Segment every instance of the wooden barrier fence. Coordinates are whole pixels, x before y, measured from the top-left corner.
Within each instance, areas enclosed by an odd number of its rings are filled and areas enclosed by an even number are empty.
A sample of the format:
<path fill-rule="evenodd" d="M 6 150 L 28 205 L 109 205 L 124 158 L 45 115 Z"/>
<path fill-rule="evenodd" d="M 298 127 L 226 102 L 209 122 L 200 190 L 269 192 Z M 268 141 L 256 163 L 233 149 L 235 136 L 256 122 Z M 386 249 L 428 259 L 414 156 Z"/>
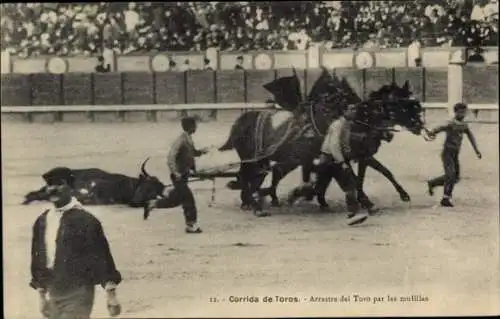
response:
<path fill-rule="evenodd" d="M 3 113 L 49 112 L 49 106 L 55 107 L 54 112 L 81 112 L 166 111 L 251 108 L 272 97 L 262 86 L 277 77 L 292 75 L 292 69 L 279 69 L 275 70 L 238 70 L 167 72 L 156 73 L 142 72 L 109 73 L 23 74 L 10 74 L 2 75 L 1 101 Z M 332 71 L 339 77 L 345 77 L 356 92 L 361 96 L 366 97 L 368 93 L 394 81 L 401 85 L 408 80 L 416 97 L 431 109 L 441 109 L 449 100 L 448 68 L 397 68 L 343 69 L 339 68 Z M 498 65 L 464 66 L 462 84 L 463 100 L 476 109 L 498 109 Z M 308 92 L 321 73 L 322 69 L 296 70 L 303 92 Z"/>

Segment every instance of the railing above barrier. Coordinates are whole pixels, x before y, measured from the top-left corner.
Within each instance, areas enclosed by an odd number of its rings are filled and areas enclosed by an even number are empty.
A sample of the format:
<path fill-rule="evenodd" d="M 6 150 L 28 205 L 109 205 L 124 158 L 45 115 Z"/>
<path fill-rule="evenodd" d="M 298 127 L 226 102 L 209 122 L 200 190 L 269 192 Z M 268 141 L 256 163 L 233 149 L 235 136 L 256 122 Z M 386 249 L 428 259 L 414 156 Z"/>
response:
<path fill-rule="evenodd" d="M 173 111 L 196 110 L 230 110 L 253 109 L 262 109 L 267 107 L 264 103 L 246 104 L 248 103 L 232 103 L 228 104 L 222 103 L 206 103 L 202 104 L 183 104 L 161 105 L 157 104 L 145 105 L 75 105 L 71 106 L 63 105 L 39 106 L 1 106 L 1 113 L 16 113 L 49 112 L 98 112 L 121 111 Z"/>
<path fill-rule="evenodd" d="M 203 104 L 186 104 L 160 105 L 156 104 L 148 105 L 78 105 L 70 106 L 62 105 L 40 106 L 1 106 L 1 113 L 30 113 L 53 112 L 99 112 L 122 111 L 173 111 L 196 110 L 231 110 L 254 109 L 263 109 L 270 108 L 264 103 L 207 103 Z M 499 110 L 499 104 L 468 104 L 469 110 Z M 446 109 L 450 106 L 446 103 L 421 103 L 424 109 Z"/>

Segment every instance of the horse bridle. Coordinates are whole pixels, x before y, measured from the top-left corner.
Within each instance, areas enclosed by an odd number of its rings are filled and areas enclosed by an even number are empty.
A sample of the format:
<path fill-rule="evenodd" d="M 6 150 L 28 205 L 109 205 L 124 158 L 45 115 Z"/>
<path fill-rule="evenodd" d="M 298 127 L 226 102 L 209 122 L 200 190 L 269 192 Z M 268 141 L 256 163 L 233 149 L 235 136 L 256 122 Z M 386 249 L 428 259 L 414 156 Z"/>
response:
<path fill-rule="evenodd" d="M 354 120 L 353 122 L 367 127 L 371 130 L 379 131 L 394 132 L 399 132 L 399 130 L 393 128 L 373 126 L 368 123 L 364 122 L 360 120 Z M 311 104 L 309 112 L 311 122 L 314 129 L 316 133 L 320 136 L 325 136 L 325 134 L 321 133 L 315 120 L 315 114 L 314 112 L 315 104 Z M 363 101 L 352 105 L 356 106 L 354 107 L 359 107 L 360 103 L 365 103 Z"/>
<path fill-rule="evenodd" d="M 321 136 L 325 136 L 325 135 L 321 133 L 317 125 L 315 120 L 315 116 L 313 108 L 314 108 L 314 104 L 311 104 L 309 108 L 310 121 L 311 121 L 313 128 L 318 135 Z"/>

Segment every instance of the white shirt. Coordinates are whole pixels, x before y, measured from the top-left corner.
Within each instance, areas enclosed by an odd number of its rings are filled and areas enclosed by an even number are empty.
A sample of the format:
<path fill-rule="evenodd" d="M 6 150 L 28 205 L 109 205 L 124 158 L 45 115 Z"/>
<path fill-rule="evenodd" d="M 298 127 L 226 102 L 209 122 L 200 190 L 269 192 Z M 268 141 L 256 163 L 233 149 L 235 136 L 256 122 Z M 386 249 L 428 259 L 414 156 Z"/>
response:
<path fill-rule="evenodd" d="M 437 12 L 438 16 L 443 16 L 444 14 L 444 10 L 440 5 L 434 4 L 436 5 L 428 5 L 425 9 L 425 15 L 430 18 L 434 9 L 435 9 L 439 12 Z"/>
<path fill-rule="evenodd" d="M 481 21 L 485 19 L 485 16 L 483 8 L 478 4 L 476 4 L 473 9 L 470 18 L 472 20 Z"/>
<path fill-rule="evenodd" d="M 46 218 L 45 240 L 47 263 L 47 268 L 53 268 L 56 251 L 56 241 L 58 232 L 60 225 L 60 221 L 62 216 L 64 212 L 77 206 L 81 206 L 81 204 L 76 198 L 72 197 L 71 201 L 66 205 L 60 208 L 53 208 L 47 213 Z"/>
<path fill-rule="evenodd" d="M 298 50 L 305 50 L 310 40 L 310 38 L 306 32 L 305 31 L 301 31 L 298 36 L 298 40 L 301 42 L 297 41 L 296 44 Z"/>
<path fill-rule="evenodd" d="M 110 64 L 111 66 L 115 63 L 113 63 L 114 58 L 114 54 L 115 54 L 113 50 L 112 49 L 104 48 L 102 54 L 102 55 L 104 59 L 105 65 Z"/>
<path fill-rule="evenodd" d="M 269 30 L 269 25 L 267 19 L 262 21 L 261 21 L 257 24 L 256 29 L 257 30 Z"/>
<path fill-rule="evenodd" d="M 498 19 L 498 5 L 497 1 L 492 1 L 485 6 L 483 10 L 484 14 L 487 19 L 492 19 L 495 14 L 497 16 L 494 18 Z"/>
<path fill-rule="evenodd" d="M 345 117 L 342 117 L 332 123 L 329 127 L 321 148 L 322 152 L 333 156 L 334 160 L 338 162 L 343 162 L 345 159 L 342 151 L 341 140 L 340 142 L 341 137 L 342 129 L 346 121 Z"/>
<path fill-rule="evenodd" d="M 408 61 L 408 65 L 409 67 L 413 67 L 416 66 L 415 59 L 420 58 L 420 52 L 421 46 L 419 41 L 413 41 L 408 47 L 407 55 Z"/>
<path fill-rule="evenodd" d="M 127 30 L 127 32 L 130 32 L 135 29 L 135 28 L 139 23 L 140 19 L 139 15 L 136 11 L 130 10 L 128 10 L 124 12 L 125 22 Z"/>

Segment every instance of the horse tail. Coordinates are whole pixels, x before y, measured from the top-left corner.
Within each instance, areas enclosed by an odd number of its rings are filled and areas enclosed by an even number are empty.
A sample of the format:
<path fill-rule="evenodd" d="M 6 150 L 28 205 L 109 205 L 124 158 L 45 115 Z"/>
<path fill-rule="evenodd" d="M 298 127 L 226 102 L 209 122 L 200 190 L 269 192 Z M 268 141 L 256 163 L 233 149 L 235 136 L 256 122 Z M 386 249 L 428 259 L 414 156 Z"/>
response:
<path fill-rule="evenodd" d="M 235 124 L 236 124 L 235 122 L 231 128 L 229 135 L 226 141 L 223 145 L 218 148 L 218 151 L 221 152 L 233 149 L 234 148 L 233 139 L 234 132 L 236 131 Z"/>
<path fill-rule="evenodd" d="M 229 135 L 225 143 L 217 149 L 221 152 L 234 149 L 235 145 L 235 141 L 245 136 L 245 132 L 252 126 L 259 115 L 260 111 L 248 111 L 239 116 L 233 124 L 230 131 Z"/>

